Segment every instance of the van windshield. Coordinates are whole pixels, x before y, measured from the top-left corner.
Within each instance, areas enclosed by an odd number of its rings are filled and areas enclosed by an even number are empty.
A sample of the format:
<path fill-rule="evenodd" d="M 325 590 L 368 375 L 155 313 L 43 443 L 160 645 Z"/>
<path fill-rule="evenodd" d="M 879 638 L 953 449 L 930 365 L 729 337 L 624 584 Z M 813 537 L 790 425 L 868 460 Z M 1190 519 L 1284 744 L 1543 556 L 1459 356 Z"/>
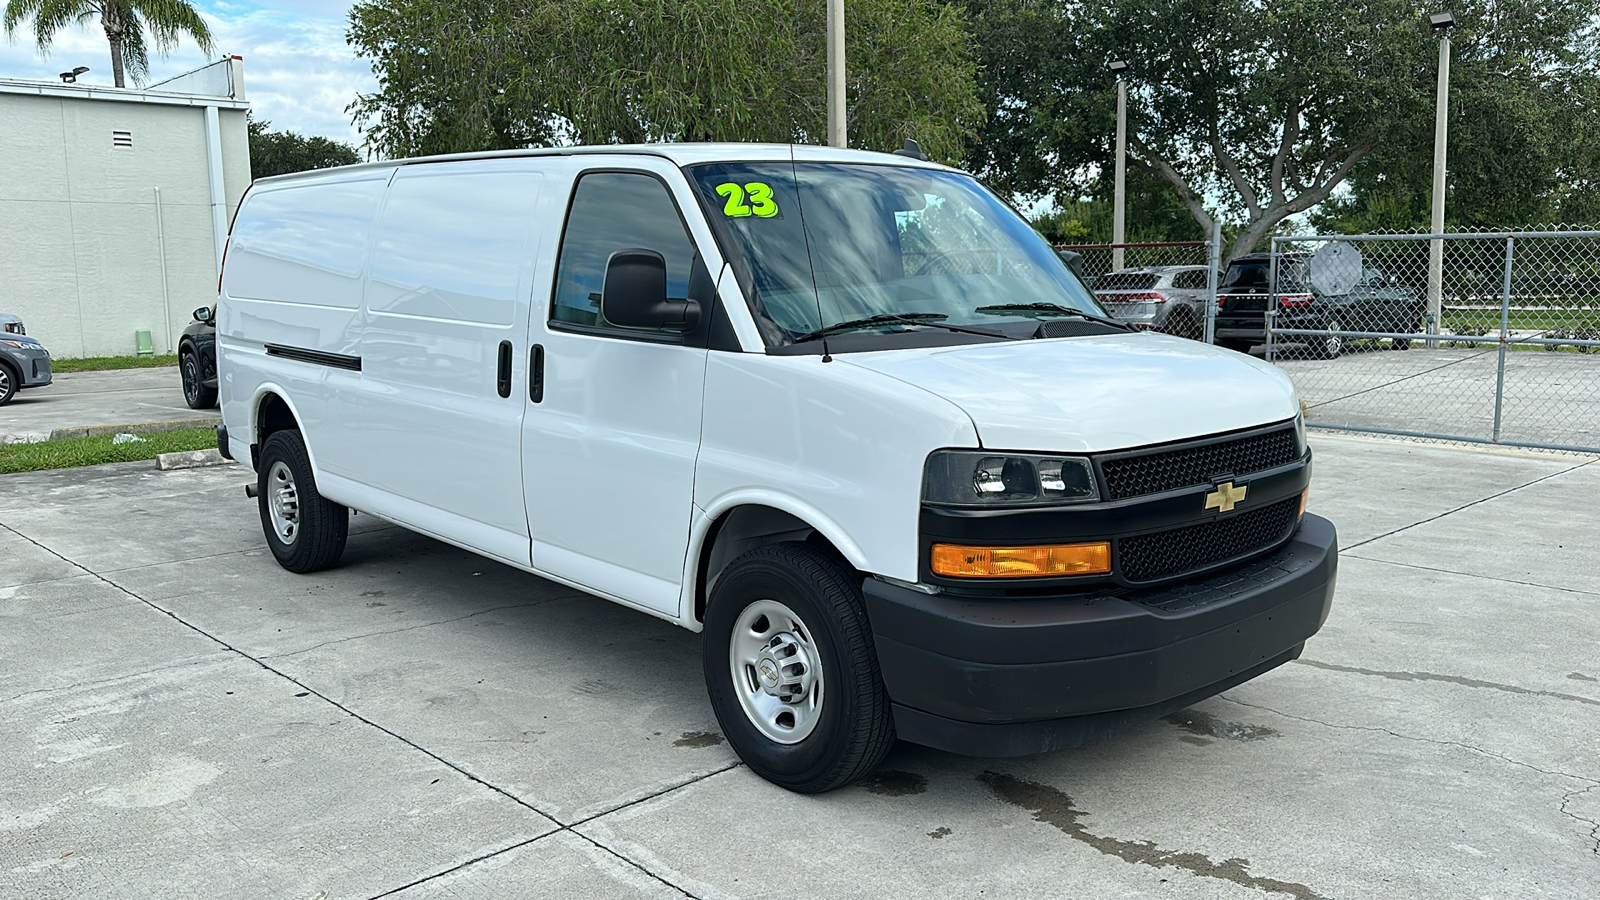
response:
<path fill-rule="evenodd" d="M 810 163 L 794 165 L 787 163 L 701 164 L 688 172 L 752 303 L 768 345 L 783 345 L 827 327 L 877 316 L 920 315 L 922 320 L 998 333 L 1038 327 L 1029 317 L 1051 315 L 1045 310 L 980 310 L 985 306 L 1047 304 L 1103 317 L 1104 311 L 1049 246 L 1024 220 L 970 177 L 956 173 L 892 165 Z M 871 327 L 883 333 L 911 332 L 930 326 L 886 320 Z"/>

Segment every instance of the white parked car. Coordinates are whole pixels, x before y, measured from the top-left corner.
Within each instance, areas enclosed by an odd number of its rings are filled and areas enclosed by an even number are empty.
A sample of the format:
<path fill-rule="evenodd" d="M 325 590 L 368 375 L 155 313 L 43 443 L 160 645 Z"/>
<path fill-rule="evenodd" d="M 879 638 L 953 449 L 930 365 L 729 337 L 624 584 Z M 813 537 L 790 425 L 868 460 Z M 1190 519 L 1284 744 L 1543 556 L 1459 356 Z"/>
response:
<path fill-rule="evenodd" d="M 1335 582 L 1335 528 L 1305 511 L 1311 460 L 1292 383 L 1265 362 L 1114 322 L 1029 225 L 966 174 L 909 157 L 812 147 L 696 144 L 522 151 L 374 163 L 258 180 L 244 199 L 230 234 L 217 317 L 223 451 L 252 465 L 265 540 L 284 568 L 310 573 L 338 562 L 352 508 L 702 632 L 707 692 L 729 743 L 758 774 L 795 791 L 826 791 L 870 771 L 898 738 L 973 755 L 1019 755 L 1073 745 L 1121 723 L 1163 715 L 1294 659 L 1327 616 Z"/>

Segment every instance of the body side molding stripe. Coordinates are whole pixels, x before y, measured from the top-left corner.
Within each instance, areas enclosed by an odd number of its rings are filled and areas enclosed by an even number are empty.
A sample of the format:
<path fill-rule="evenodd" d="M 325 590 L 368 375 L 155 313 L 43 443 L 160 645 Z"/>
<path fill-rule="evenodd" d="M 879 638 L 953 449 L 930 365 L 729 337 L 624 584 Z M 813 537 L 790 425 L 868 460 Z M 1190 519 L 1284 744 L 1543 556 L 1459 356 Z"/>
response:
<path fill-rule="evenodd" d="M 362 366 L 361 357 L 326 352 L 268 343 L 264 345 L 268 355 L 310 363 L 361 372 Z"/>

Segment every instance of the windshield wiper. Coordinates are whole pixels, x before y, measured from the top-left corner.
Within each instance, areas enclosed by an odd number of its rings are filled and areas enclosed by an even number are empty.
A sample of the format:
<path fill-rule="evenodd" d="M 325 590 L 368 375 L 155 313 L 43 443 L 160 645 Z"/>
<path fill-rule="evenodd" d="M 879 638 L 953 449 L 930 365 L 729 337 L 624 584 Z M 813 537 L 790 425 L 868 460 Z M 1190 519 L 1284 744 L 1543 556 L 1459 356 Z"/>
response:
<path fill-rule="evenodd" d="M 1037 313 L 1070 316 L 1130 331 L 1137 331 L 1135 327 L 1127 323 L 1048 302 L 1032 302 L 989 305 L 977 307 L 974 312 L 1007 313 Z"/>
<path fill-rule="evenodd" d="M 819 338 L 836 333 L 887 324 L 899 323 L 941 328 L 953 332 L 977 335 L 986 337 L 1010 339 L 1007 335 L 945 324 L 941 321 L 949 317 L 941 313 L 919 312 L 910 312 L 897 314 L 881 314 L 837 323 L 796 337 L 793 342 L 798 343 Z"/>

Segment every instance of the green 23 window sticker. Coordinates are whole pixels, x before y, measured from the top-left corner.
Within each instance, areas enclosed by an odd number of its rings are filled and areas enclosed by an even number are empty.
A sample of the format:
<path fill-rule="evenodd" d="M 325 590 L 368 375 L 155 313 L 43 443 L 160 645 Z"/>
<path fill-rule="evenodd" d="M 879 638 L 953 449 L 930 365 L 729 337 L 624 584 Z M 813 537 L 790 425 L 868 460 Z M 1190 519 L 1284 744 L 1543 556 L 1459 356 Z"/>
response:
<path fill-rule="evenodd" d="M 747 217 L 752 215 L 762 218 L 772 218 L 779 216 L 779 207 L 773 196 L 772 188 L 765 182 L 755 182 L 747 183 L 742 186 L 736 183 L 730 182 L 717 185 L 714 191 L 725 199 L 724 214 L 729 217 Z"/>

